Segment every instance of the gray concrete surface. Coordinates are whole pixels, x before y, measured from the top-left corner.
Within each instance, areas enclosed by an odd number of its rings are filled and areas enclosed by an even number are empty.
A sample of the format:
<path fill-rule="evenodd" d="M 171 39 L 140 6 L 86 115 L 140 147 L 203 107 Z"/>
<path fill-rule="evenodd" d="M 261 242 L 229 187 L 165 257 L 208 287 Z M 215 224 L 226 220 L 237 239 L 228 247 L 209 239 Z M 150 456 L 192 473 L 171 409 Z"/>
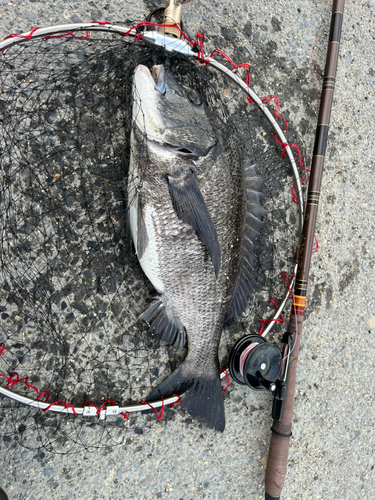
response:
<path fill-rule="evenodd" d="M 339 65 L 317 230 L 320 251 L 313 257 L 308 302 L 309 314 L 305 324 L 299 364 L 293 433 L 286 484 L 282 496 L 283 500 L 372 500 L 375 496 L 375 417 L 374 413 L 375 377 L 374 356 L 375 338 L 374 233 L 375 150 L 373 117 L 375 110 L 375 2 L 360 0 L 346 4 Z M 100 452 L 66 456 L 30 452 L 19 447 L 2 447 L 0 483 L 10 500 L 83 499 L 226 499 L 263 499 L 264 474 L 270 436 L 271 400 L 267 394 L 256 394 L 233 384 L 226 405 L 227 427 L 222 436 L 195 425 L 187 425 L 182 413 L 164 425 L 157 422 L 147 434 L 129 439 L 125 447 Z M 307 151 L 311 155 L 318 102 L 312 111 L 315 90 L 314 43 L 317 36 L 317 66 L 320 90 L 332 2 L 313 0 L 265 2 L 258 0 L 233 2 L 193 0 L 183 9 L 188 32 L 204 31 L 211 44 L 252 63 L 253 86 L 259 95 L 274 93 L 280 97 L 281 113 L 287 116 L 291 125 L 303 138 Z M 40 26 L 80 20 L 140 20 L 157 2 L 116 1 L 76 2 L 71 0 L 11 1 L 1 0 L 1 36 Z"/>

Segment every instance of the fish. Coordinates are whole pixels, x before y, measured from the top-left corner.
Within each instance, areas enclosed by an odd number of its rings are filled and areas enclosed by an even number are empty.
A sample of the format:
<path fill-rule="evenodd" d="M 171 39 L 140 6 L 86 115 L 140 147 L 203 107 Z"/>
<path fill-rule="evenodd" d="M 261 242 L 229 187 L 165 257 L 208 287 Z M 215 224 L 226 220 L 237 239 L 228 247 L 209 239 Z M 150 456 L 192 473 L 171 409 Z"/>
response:
<path fill-rule="evenodd" d="M 174 372 L 151 392 L 145 401 L 150 402 L 177 394 L 181 396 L 181 405 L 190 415 L 210 428 L 223 432 L 225 427 L 225 416 L 218 355 L 219 342 L 225 325 L 241 316 L 256 285 L 254 277 L 254 241 L 263 224 L 262 220 L 266 211 L 261 205 L 262 187 L 265 180 L 257 175 L 255 166 L 248 160 L 242 161 L 240 149 L 220 118 L 212 111 L 198 91 L 184 85 L 160 64 L 151 69 L 139 64 L 134 71 L 133 90 L 131 148 L 128 183 L 128 223 L 137 258 L 144 272 L 155 288 L 157 295 L 139 318 L 148 324 L 150 333 L 157 336 L 178 350 L 188 346 L 186 358 Z"/>

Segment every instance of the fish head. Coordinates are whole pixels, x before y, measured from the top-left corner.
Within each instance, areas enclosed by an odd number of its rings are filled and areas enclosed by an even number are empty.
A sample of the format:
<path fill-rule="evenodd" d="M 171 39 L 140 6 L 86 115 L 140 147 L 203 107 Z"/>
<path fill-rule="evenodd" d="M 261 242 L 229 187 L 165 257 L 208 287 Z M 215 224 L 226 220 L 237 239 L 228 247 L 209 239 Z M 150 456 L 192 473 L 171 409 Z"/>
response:
<path fill-rule="evenodd" d="M 164 153 L 170 156 L 176 156 L 197 159 L 207 155 L 217 142 L 214 132 L 208 117 L 206 109 L 198 92 L 185 86 L 165 70 L 164 64 L 152 67 L 152 73 L 145 65 L 138 65 L 135 70 L 133 84 L 133 125 L 145 136 L 150 147 L 158 150 L 158 154 Z"/>

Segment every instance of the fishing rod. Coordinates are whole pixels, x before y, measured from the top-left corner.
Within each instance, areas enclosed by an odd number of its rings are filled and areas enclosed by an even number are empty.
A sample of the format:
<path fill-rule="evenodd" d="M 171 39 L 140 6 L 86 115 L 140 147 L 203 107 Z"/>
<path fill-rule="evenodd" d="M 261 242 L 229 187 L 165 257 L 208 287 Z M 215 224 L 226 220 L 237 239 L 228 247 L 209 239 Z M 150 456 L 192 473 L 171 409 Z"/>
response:
<path fill-rule="evenodd" d="M 303 229 L 298 255 L 298 265 L 291 312 L 287 332 L 283 337 L 284 348 L 283 353 L 287 355 L 288 362 L 283 377 L 286 382 L 286 388 L 285 401 L 281 398 L 275 398 L 272 432 L 265 479 L 265 500 L 279 500 L 284 483 L 286 474 L 293 410 L 297 363 L 306 301 L 309 271 L 311 259 L 321 184 L 330 119 L 336 76 L 345 0 L 334 0 L 323 84 L 318 121 L 316 132 Z"/>

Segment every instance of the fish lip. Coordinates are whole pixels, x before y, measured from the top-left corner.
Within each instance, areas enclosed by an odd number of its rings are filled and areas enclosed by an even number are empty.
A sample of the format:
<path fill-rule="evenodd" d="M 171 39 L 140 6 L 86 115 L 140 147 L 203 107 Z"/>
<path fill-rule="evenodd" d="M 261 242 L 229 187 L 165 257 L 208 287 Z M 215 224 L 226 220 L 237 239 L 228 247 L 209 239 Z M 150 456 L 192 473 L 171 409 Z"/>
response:
<path fill-rule="evenodd" d="M 155 144 L 166 149 L 173 152 L 178 156 L 183 158 L 197 160 L 197 159 L 206 157 L 210 152 L 217 144 L 217 140 L 204 151 L 204 153 L 199 155 L 191 151 L 183 146 L 177 146 L 158 140 L 154 138 L 147 137 L 147 143 L 151 144 Z"/>
<path fill-rule="evenodd" d="M 161 95 L 165 95 L 166 91 L 166 85 L 165 81 L 166 75 L 165 68 L 163 64 L 159 64 L 161 65 L 154 65 L 152 68 L 151 76 L 155 82 L 155 90 L 161 94 Z"/>

